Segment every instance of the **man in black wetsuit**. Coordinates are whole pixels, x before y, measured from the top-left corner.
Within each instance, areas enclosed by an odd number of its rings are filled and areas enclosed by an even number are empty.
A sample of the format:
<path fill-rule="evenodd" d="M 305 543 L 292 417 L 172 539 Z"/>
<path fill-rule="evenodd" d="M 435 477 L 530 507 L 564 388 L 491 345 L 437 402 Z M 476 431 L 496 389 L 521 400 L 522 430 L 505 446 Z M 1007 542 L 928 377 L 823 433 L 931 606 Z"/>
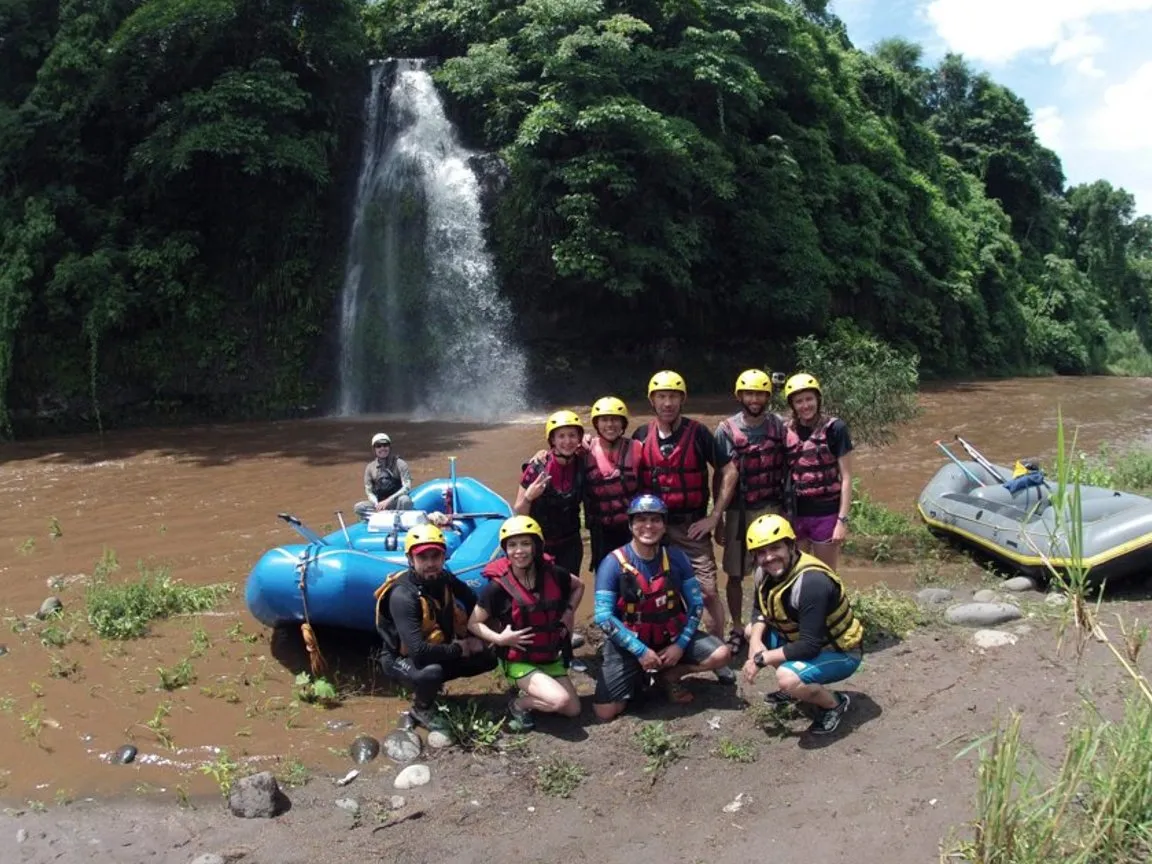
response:
<path fill-rule="evenodd" d="M 446 544 L 442 531 L 434 525 L 418 525 L 408 531 L 404 545 L 410 567 L 389 577 L 376 592 L 376 626 L 383 642 L 380 663 L 385 674 L 413 690 L 413 699 L 409 714 L 412 721 L 431 729 L 435 724 L 434 701 L 445 681 L 486 673 L 496 668 L 498 658 L 478 638 L 467 635 L 466 623 L 476 603 L 476 596 L 469 587 L 444 568 Z"/>

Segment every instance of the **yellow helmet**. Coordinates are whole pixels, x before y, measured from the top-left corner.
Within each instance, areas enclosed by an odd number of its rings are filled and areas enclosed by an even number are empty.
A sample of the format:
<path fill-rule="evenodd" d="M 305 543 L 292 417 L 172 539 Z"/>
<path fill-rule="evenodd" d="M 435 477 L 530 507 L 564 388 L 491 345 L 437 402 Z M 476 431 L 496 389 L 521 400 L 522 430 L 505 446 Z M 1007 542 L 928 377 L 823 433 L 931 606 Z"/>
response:
<path fill-rule="evenodd" d="M 795 541 L 795 533 L 789 521 L 783 517 L 775 514 L 768 514 L 759 517 L 750 524 L 746 533 L 746 542 L 748 551 L 753 552 L 759 549 L 785 539 L 791 539 Z"/>
<path fill-rule="evenodd" d="M 447 544 L 441 529 L 432 524 L 421 524 L 415 526 L 407 531 L 404 546 L 406 554 L 411 554 L 415 548 L 430 545 L 435 545 L 446 551 Z"/>
<path fill-rule="evenodd" d="M 546 439 L 550 444 L 553 432 L 560 428 L 569 427 L 574 427 L 578 429 L 582 439 L 584 433 L 584 429 L 580 417 L 574 412 L 566 410 L 562 410 L 554 413 L 548 417 L 545 425 Z"/>
<path fill-rule="evenodd" d="M 539 523 L 530 516 L 516 515 L 503 522 L 499 530 L 499 542 L 502 548 L 506 541 L 512 537 L 524 535 L 530 535 L 539 539 L 542 544 L 544 540 L 543 530 Z"/>
<path fill-rule="evenodd" d="M 805 390 L 812 389 L 822 396 L 820 384 L 817 379 L 812 375 L 805 373 L 798 373 L 791 376 L 786 382 L 784 388 L 785 400 L 789 399 L 795 393 Z"/>
<path fill-rule="evenodd" d="M 734 394 L 739 397 L 740 391 L 762 392 L 771 395 L 772 391 L 771 377 L 765 371 L 758 369 L 748 369 L 741 373 L 735 382 Z"/>
<path fill-rule="evenodd" d="M 595 419 L 602 417 L 618 417 L 622 419 L 626 428 L 629 421 L 629 417 L 626 405 L 621 399 L 611 396 L 599 398 L 591 407 L 591 420 L 595 427 Z"/>
<path fill-rule="evenodd" d="M 651 378 L 648 385 L 648 396 L 651 397 L 654 392 L 663 390 L 668 391 L 677 391 L 682 393 L 687 397 L 687 391 L 686 384 L 683 378 L 679 373 L 669 370 L 663 370 L 654 374 Z"/>

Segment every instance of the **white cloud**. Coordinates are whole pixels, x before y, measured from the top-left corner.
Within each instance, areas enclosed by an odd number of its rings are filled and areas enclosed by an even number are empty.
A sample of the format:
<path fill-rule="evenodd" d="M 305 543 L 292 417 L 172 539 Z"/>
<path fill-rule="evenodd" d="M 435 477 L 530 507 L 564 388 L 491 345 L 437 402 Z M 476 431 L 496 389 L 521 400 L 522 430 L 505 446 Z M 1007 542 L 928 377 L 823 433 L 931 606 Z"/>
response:
<path fill-rule="evenodd" d="M 1152 62 L 1145 62 L 1126 81 L 1106 88 L 1103 95 L 1103 104 L 1090 115 L 1087 122 L 1087 130 L 1094 145 L 1101 149 L 1116 151 L 1152 151 L 1152 84 Z"/>
<path fill-rule="evenodd" d="M 1152 0 L 933 0 L 926 7 L 927 18 L 950 50 L 963 54 L 969 59 L 995 64 L 1004 63 L 1026 52 L 1052 48 L 1051 62 L 1059 63 L 1093 57 L 1103 49 L 1103 42 L 1087 26 L 1088 20 L 1101 15 L 1152 10 Z M 1096 75 L 1096 65 L 1079 62 L 1077 67 Z"/>
<path fill-rule="evenodd" d="M 1065 122 L 1057 107 L 1049 105 L 1038 108 L 1033 112 L 1033 129 L 1041 144 L 1055 151 L 1059 150 L 1063 144 L 1063 133 Z"/>

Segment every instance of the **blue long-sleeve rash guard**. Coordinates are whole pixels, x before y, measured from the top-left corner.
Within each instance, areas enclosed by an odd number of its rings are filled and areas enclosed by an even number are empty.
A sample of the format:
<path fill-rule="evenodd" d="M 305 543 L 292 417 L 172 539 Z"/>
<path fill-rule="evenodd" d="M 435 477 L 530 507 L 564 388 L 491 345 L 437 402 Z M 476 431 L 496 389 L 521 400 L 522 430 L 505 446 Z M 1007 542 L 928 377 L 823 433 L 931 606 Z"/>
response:
<path fill-rule="evenodd" d="M 594 623 L 620 648 L 640 659 L 649 648 L 624 623 L 615 613 L 619 597 L 622 569 L 614 554 L 609 554 L 602 561 L 596 571 L 594 601 Z M 680 595 L 687 610 L 687 621 L 674 643 L 685 651 L 700 621 L 704 607 L 702 592 L 688 559 L 682 550 L 670 546 L 668 552 L 671 583 Z M 652 579 L 658 574 L 661 563 L 661 554 L 650 560 L 640 558 L 630 544 L 624 548 L 628 561 L 647 578 Z"/>

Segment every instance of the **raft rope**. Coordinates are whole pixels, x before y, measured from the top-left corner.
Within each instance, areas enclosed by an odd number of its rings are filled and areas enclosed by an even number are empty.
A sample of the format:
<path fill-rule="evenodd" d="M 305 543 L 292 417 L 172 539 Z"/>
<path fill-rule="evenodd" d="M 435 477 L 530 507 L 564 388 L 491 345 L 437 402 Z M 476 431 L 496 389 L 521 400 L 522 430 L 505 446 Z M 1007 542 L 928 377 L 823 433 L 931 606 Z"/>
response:
<path fill-rule="evenodd" d="M 305 551 L 296 567 L 299 577 L 298 586 L 301 594 L 302 604 L 305 621 L 301 626 L 301 632 L 308 655 L 311 672 L 314 677 L 322 676 L 327 670 L 327 664 L 321 652 L 315 632 L 311 625 L 307 599 L 306 576 L 308 561 Z"/>

